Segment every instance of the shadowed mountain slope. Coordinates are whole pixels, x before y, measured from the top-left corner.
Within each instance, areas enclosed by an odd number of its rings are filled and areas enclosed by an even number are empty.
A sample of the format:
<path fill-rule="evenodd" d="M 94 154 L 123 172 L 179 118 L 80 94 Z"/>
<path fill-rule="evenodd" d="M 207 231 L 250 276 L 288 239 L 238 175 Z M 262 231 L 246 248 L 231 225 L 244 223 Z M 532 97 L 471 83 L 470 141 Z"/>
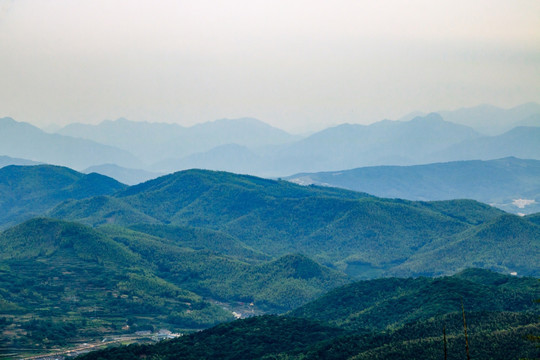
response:
<path fill-rule="evenodd" d="M 368 328 L 377 329 L 398 328 L 407 323 L 426 320 L 437 316 L 461 311 L 461 298 L 469 312 L 490 311 L 516 311 L 520 312 L 538 310 L 534 300 L 540 296 L 540 282 L 535 278 L 522 278 L 499 274 L 479 269 L 469 269 L 452 276 L 435 278 L 388 278 L 356 282 L 333 290 L 320 298 L 293 311 L 288 315 L 322 321 L 337 326 L 349 329 L 357 329 Z"/>

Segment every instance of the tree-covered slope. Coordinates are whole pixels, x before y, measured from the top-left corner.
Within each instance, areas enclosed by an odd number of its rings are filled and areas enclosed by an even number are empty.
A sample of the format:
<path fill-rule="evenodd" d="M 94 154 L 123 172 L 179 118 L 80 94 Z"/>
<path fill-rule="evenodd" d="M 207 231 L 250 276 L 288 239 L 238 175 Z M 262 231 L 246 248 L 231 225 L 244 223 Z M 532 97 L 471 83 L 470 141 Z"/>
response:
<path fill-rule="evenodd" d="M 42 346 L 48 347 L 83 338 L 133 332 L 139 329 L 157 329 L 163 327 L 179 331 L 205 328 L 215 324 L 233 319 L 232 309 L 239 313 L 284 312 L 312 300 L 333 288 L 350 282 L 344 274 L 322 266 L 302 256 L 290 255 L 268 262 L 268 257 L 244 246 L 237 240 L 226 235 L 201 229 L 169 227 L 149 229 L 160 236 L 114 226 L 91 228 L 81 224 L 37 217 L 0 233 L 0 321 L 10 321 L 0 333 L 0 345 L 14 348 Z M 209 243 L 196 244 L 199 238 L 224 242 L 222 247 L 213 248 Z M 226 249 L 226 243 L 234 244 L 236 248 Z M 38 323 L 28 322 L 32 316 Z M 41 325 L 55 330 L 45 331 Z"/>
<path fill-rule="evenodd" d="M 452 313 L 431 318 L 427 320 L 407 324 L 398 330 L 369 334 L 341 336 L 326 342 L 321 342 L 311 346 L 299 355 L 286 355 L 293 359 L 402 359 L 435 360 L 444 358 L 444 350 L 443 327 L 446 332 L 448 359 L 466 359 L 465 340 L 463 329 L 463 319 L 461 313 Z M 469 351 L 472 359 L 495 359 L 499 360 L 529 358 L 537 358 L 538 350 L 535 344 L 527 337 L 540 331 L 540 324 L 537 314 L 532 314 L 509 312 L 466 312 L 466 317 L 468 332 Z"/>
<path fill-rule="evenodd" d="M 12 347 L 52 346 L 83 337 L 105 335 L 109 333 L 120 333 L 125 325 L 136 327 L 152 327 L 171 323 L 170 314 L 172 310 L 180 315 L 175 320 L 178 327 L 196 328 L 205 327 L 223 321 L 232 319 L 231 314 L 218 307 L 203 301 L 202 297 L 158 277 L 151 270 L 151 266 L 141 255 L 134 252 L 124 245 L 97 231 L 83 225 L 48 219 L 37 218 L 9 229 L 0 234 L 0 247 L 2 251 L 0 258 L 0 313 L 13 323 L 3 329 L 0 335 L 3 342 Z M 68 334 L 47 333 L 42 331 L 28 332 L 29 317 L 50 324 L 51 329 L 60 324 L 69 324 L 73 327 Z"/>
<path fill-rule="evenodd" d="M 446 273 L 442 269 L 448 268 L 457 269 L 464 269 L 472 265 L 479 267 L 507 273 L 515 272 L 520 275 L 531 276 L 537 276 L 540 256 L 540 226 L 526 219 L 515 215 L 505 214 L 497 218 L 439 242 L 431 243 L 409 258 L 403 263 L 390 270 L 388 274 L 411 275 L 433 274 L 438 275 Z M 437 259 L 436 264 L 432 259 Z"/>
<path fill-rule="evenodd" d="M 210 329 L 169 341 L 165 341 L 154 345 L 134 345 L 93 352 L 79 358 L 84 360 L 103 359 L 123 359 L 153 356 L 158 356 L 163 359 L 259 359 L 263 358 L 272 359 L 280 353 L 298 353 L 306 349 L 309 345 L 330 339 L 347 333 L 340 329 L 309 320 L 274 316 L 269 315 L 245 319 L 226 324 L 222 324 Z"/>
<path fill-rule="evenodd" d="M 172 283 L 202 295 L 225 302 L 242 302 L 253 303 L 259 308 L 272 312 L 284 312 L 307 302 L 321 295 L 326 291 L 349 281 L 343 273 L 322 266 L 303 256 L 297 255 L 288 255 L 269 262 L 267 257 L 244 246 L 237 240 L 229 236 L 225 237 L 226 242 L 232 245 L 231 249 L 217 245 L 213 247 L 181 241 L 201 232 L 210 235 L 209 239 L 219 240 L 224 236 L 219 233 L 188 228 L 166 227 L 164 232 L 156 231 L 160 227 L 152 226 L 152 231 L 160 237 L 118 227 L 105 227 L 100 230 L 142 257 L 149 263 L 156 275 Z M 170 235 L 171 230 L 176 231 L 174 235 Z M 146 225 L 141 229 L 149 229 Z"/>
<path fill-rule="evenodd" d="M 540 282 L 535 278 L 526 277 L 522 278 L 508 275 L 503 275 L 480 269 L 470 269 L 452 276 L 433 278 L 386 278 L 357 282 L 335 289 L 318 299 L 291 312 L 291 316 L 315 319 L 348 329 L 358 329 L 367 328 L 380 330 L 398 328 L 409 322 L 423 321 L 439 315 L 461 311 L 461 298 L 468 311 L 532 311 L 539 308 L 533 301 L 540 298 Z"/>
<path fill-rule="evenodd" d="M 465 359 L 465 340 L 463 334 L 461 314 L 457 313 L 433 318 L 428 321 L 409 324 L 402 329 L 386 333 L 355 333 L 305 319 L 269 316 L 257 317 L 220 325 L 202 332 L 152 345 L 135 345 L 107 349 L 86 354 L 78 358 L 82 360 L 105 359 L 122 359 L 148 357 L 158 357 L 162 359 L 279 359 L 310 360 L 325 359 L 332 360 L 355 359 L 392 359 L 435 360 L 444 358 L 444 350 L 442 330 L 446 326 L 447 338 L 448 359 Z M 502 360 L 522 358 L 535 358 L 538 353 L 535 344 L 527 339 L 527 335 L 539 332 L 540 325 L 534 315 L 514 313 L 487 313 L 468 313 L 469 332 L 468 336 L 471 358 Z"/>
<path fill-rule="evenodd" d="M 108 195 L 125 188 L 126 186 L 109 177 L 93 173 L 86 175 L 64 167 L 48 165 L 38 165 L 34 166 L 7 166 L 0 169 L 0 229 L 42 214 L 66 199 L 80 199 L 100 195 Z"/>

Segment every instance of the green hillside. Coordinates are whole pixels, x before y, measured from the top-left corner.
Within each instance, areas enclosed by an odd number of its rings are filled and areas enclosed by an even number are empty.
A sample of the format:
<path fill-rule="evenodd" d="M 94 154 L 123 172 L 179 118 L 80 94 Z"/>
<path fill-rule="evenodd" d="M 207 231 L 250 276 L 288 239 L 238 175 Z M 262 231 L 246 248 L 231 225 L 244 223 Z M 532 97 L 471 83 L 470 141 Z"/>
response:
<path fill-rule="evenodd" d="M 94 173 L 86 175 L 64 167 L 47 165 L 25 166 L 13 166 L 0 167 L 0 229 L 19 223 L 32 217 L 40 215 L 67 199 L 80 199 L 100 195 L 108 195 L 127 187 L 111 178 Z"/>
<path fill-rule="evenodd" d="M 0 339 L 8 347 L 53 346 L 84 337 L 103 336 L 109 333 L 122 333 L 122 327 L 129 325 L 134 329 L 170 324 L 168 317 L 172 311 L 186 315 L 175 320 L 178 327 L 204 327 L 232 319 L 232 314 L 204 301 L 199 295 L 181 288 L 156 276 L 140 254 L 135 253 L 122 244 L 97 231 L 82 225 L 46 219 L 34 219 L 10 229 L 0 235 L 0 246 L 3 250 L 0 259 L 0 312 L 4 319 L 12 320 L 12 325 L 3 329 Z M 38 321 L 34 332 L 27 330 L 34 320 Z M 50 325 L 51 331 L 38 328 L 41 323 Z M 69 333 L 64 333 L 63 327 L 70 325 Z"/>
<path fill-rule="evenodd" d="M 350 281 L 344 274 L 324 267 L 300 255 L 290 255 L 271 261 L 261 254 L 242 245 L 238 240 L 216 232 L 190 228 L 156 227 L 146 228 L 165 237 L 161 237 L 115 226 L 107 226 L 95 229 L 80 224 L 38 217 L 0 233 L 0 322 L 7 324 L 0 333 L 0 349 L 44 349 L 75 342 L 80 339 L 97 338 L 112 334 L 132 333 L 138 330 L 166 328 L 180 332 L 204 328 L 233 319 L 232 310 L 242 313 L 284 312 L 312 300 L 325 292 Z M 209 243 L 196 244 L 199 238 L 237 244 L 237 248 L 211 250 Z M 240 306 L 241 302 L 254 304 Z M 250 261 L 240 261 L 238 256 Z"/>
<path fill-rule="evenodd" d="M 438 275 L 446 273 L 440 269 L 450 268 L 460 270 L 472 266 L 489 269 L 506 273 L 515 272 L 520 275 L 531 276 L 538 275 L 537 269 L 539 265 L 540 247 L 540 226 L 526 219 L 515 215 L 506 214 L 497 218 L 440 242 L 429 244 L 404 262 L 389 271 L 389 274 L 402 275 Z M 435 264 L 432 259 L 439 259 Z"/>
<path fill-rule="evenodd" d="M 106 224 L 128 226 L 155 234 L 164 231 L 162 226 L 203 228 L 230 237 L 225 247 L 219 240 L 211 250 L 232 246 L 231 252 L 244 248 L 238 260 L 253 258 L 244 251 L 259 253 L 259 257 L 276 258 L 292 253 L 302 254 L 320 263 L 342 271 L 358 279 L 367 279 L 385 275 L 435 275 L 450 274 L 468 267 L 482 267 L 503 272 L 516 272 L 526 275 L 539 275 L 535 260 L 540 254 L 536 227 L 526 218 L 505 217 L 502 211 L 472 200 L 455 200 L 431 202 L 418 202 L 395 199 L 380 199 L 363 194 L 332 188 L 300 186 L 286 182 L 220 172 L 189 170 L 165 176 L 128 188 L 113 195 L 65 202 L 50 212 L 50 216 L 95 226 Z M 433 256 L 444 260 L 434 262 Z M 499 229 L 489 231 L 490 226 Z M 174 237 L 168 229 L 168 237 Z"/>
<path fill-rule="evenodd" d="M 342 273 L 322 266 L 309 259 L 299 255 L 286 255 L 275 260 L 263 262 L 264 257 L 246 247 L 240 247 L 244 260 L 239 260 L 234 248 L 221 251 L 217 245 L 215 249 L 204 248 L 197 250 L 200 246 L 191 247 L 184 243 L 180 243 L 178 239 L 182 232 L 176 232 L 175 236 L 167 236 L 168 232 L 177 228 L 166 227 L 162 238 L 118 227 L 107 226 L 99 229 L 143 258 L 151 265 L 154 273 L 172 283 L 202 295 L 225 302 L 254 302 L 256 306 L 270 312 L 284 312 L 307 302 L 321 295 L 325 291 L 348 282 L 348 278 Z M 186 228 L 183 232 L 189 235 L 203 230 Z M 219 233 L 205 232 L 213 235 L 215 240 L 223 236 Z M 240 244 L 236 239 L 227 238 L 238 245 Z M 156 225 L 151 229 L 160 229 Z"/>
<path fill-rule="evenodd" d="M 152 346 L 139 346 L 135 345 L 90 353 L 79 358 L 83 360 L 104 359 L 121 359 L 157 356 L 163 359 L 252 359 L 275 359 L 272 355 L 291 352 L 295 353 L 303 350 L 311 344 L 327 340 L 347 333 L 340 329 L 309 320 L 274 316 L 269 315 L 245 319 L 226 324 L 222 324 L 210 329 L 174 340 L 162 342 Z"/>
<path fill-rule="evenodd" d="M 170 240 L 173 243 L 183 247 L 188 247 L 197 250 L 206 250 L 248 262 L 252 262 L 260 260 L 270 260 L 271 258 L 263 253 L 255 250 L 247 246 L 237 239 L 223 232 L 202 228 L 183 226 L 148 224 L 137 224 L 129 227 L 129 229 L 139 232 Z M 102 227 L 101 231 L 107 231 L 108 227 Z"/>
<path fill-rule="evenodd" d="M 0 341 L 0 346 L 16 348 L 51 348 L 63 343 L 144 329 L 165 328 L 180 332 L 206 328 L 237 316 L 287 312 L 300 306 L 292 315 L 323 321 L 356 333 L 399 331 L 405 324 L 423 322 L 454 312 L 462 296 L 469 312 L 514 312 L 532 310 L 532 299 L 539 298 L 538 283 L 530 278 L 508 277 L 480 271 L 462 272 L 452 277 L 404 279 L 388 278 L 352 284 L 349 291 L 323 294 L 354 279 L 369 279 L 384 276 L 420 276 L 449 275 L 472 266 L 521 275 L 538 276 L 540 229 L 535 216 L 517 217 L 473 200 L 422 202 L 380 198 L 345 190 L 313 186 L 305 187 L 286 182 L 220 172 L 193 170 L 176 173 L 130 187 L 96 174 L 84 175 L 62 167 L 10 167 L 0 191 L 6 194 L 4 206 L 22 218 L 41 213 L 64 220 L 37 218 L 10 228 L 0 234 L 0 322 L 5 325 Z M 500 328 L 506 334 L 518 334 L 519 328 Z M 321 296 L 318 301 L 304 305 Z"/>

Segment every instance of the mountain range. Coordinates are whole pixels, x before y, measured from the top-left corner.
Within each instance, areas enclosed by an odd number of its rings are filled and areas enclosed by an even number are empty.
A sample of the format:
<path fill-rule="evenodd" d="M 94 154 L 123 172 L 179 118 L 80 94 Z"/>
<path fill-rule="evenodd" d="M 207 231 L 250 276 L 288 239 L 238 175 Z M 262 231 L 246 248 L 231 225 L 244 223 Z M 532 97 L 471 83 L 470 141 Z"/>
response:
<path fill-rule="evenodd" d="M 13 158 L 8 156 L 0 156 L 0 168 L 11 165 L 37 165 L 41 163 L 33 161 L 30 160 L 17 158 Z"/>
<path fill-rule="evenodd" d="M 388 165 L 405 165 L 422 164 L 443 161 L 480 159 L 487 160 L 510 156 L 534 159 L 540 159 L 540 134 L 537 127 L 519 127 L 497 136 L 485 136 L 464 125 L 459 125 L 445 121 L 440 115 L 434 113 L 421 117 L 417 117 L 406 122 L 385 120 L 369 125 L 345 124 L 320 131 L 305 138 L 284 144 L 270 144 L 263 146 L 252 146 L 242 143 L 228 143 L 219 145 L 204 151 L 195 151 L 177 159 L 171 156 L 167 159 L 156 162 L 148 167 L 153 171 L 166 173 L 184 169 L 199 168 L 274 177 L 282 176 L 301 171 L 324 171 L 349 169 L 361 166 Z"/>
<path fill-rule="evenodd" d="M 540 104 L 530 103 L 508 109 L 485 106 L 404 117 L 401 121 L 383 120 L 370 125 L 344 124 L 323 130 L 306 137 L 292 135 L 253 118 L 223 119 L 187 127 L 175 124 L 136 122 L 121 118 L 114 121 L 107 120 L 95 125 L 73 123 L 63 128 L 55 134 L 48 134 L 28 124 L 15 122 L 12 118 L 3 118 L 0 123 L 0 155 L 66 166 L 81 170 L 91 168 L 103 174 L 116 175 L 118 180 L 133 183 L 150 179 L 153 175 L 193 168 L 227 171 L 269 177 L 279 177 L 301 172 L 335 171 L 360 167 L 386 165 L 412 165 L 461 160 L 489 160 L 511 156 L 527 159 L 540 159 Z M 135 175 L 136 169 L 150 172 Z M 111 165 L 119 166 L 113 172 Z"/>
<path fill-rule="evenodd" d="M 68 169 L 48 166 L 12 167 L 0 169 L 6 178 L 14 179 L 3 186 L 7 206 L 18 210 L 16 214 L 20 219 L 41 215 L 78 222 L 92 226 L 115 225 L 124 227 L 144 224 L 158 226 L 182 226 L 202 228 L 223 233 L 268 258 L 276 258 L 293 253 L 303 254 L 322 264 L 359 278 L 371 278 L 384 274 L 403 275 L 448 274 L 470 266 L 479 266 L 500 271 L 534 275 L 537 270 L 533 259 L 538 253 L 539 226 L 534 221 L 534 216 L 520 217 L 508 214 L 487 205 L 470 200 L 458 200 L 431 202 L 419 202 L 378 198 L 367 194 L 327 187 L 299 186 L 286 181 L 277 181 L 228 173 L 198 170 L 182 171 L 129 187 L 102 176 L 81 174 Z M 431 259 L 444 250 L 446 261 L 433 263 Z M 6 227 L 14 221 L 14 214 L 2 219 L 2 226 Z M 479 243 L 469 256 L 462 256 L 464 251 L 475 242 Z M 40 197 L 33 195 L 31 203 L 25 194 L 34 190 Z M 58 188 L 51 188 L 49 184 L 58 182 Z"/>
<path fill-rule="evenodd" d="M 219 146 L 230 144 L 251 147 L 261 147 L 269 145 L 279 145 L 295 141 L 300 137 L 292 135 L 252 118 L 228 119 L 223 119 L 195 125 L 191 127 L 184 127 L 175 124 L 136 122 L 122 118 L 115 121 L 105 121 L 97 125 L 90 125 L 77 123 L 71 124 L 59 130 L 59 134 L 96 141 L 110 146 L 114 146 L 128 151 L 147 163 L 152 164 L 167 160 L 180 158 L 193 154 L 207 151 Z"/>
<path fill-rule="evenodd" d="M 89 338 L 166 327 L 179 332 L 199 330 L 235 318 L 267 313 L 285 313 L 316 299 L 330 290 L 359 279 L 371 279 L 383 276 L 435 276 L 448 275 L 473 267 L 523 275 L 538 276 L 537 260 L 540 256 L 540 222 L 537 214 L 520 217 L 472 200 L 456 200 L 428 202 L 378 198 L 368 194 L 337 188 L 299 185 L 286 181 L 205 170 L 188 170 L 167 175 L 130 187 L 102 175 L 81 173 L 59 166 L 37 165 L 33 166 L 8 166 L 0 169 L 0 187 L 4 217 L 0 221 L 5 230 L 0 235 L 0 323 L 5 324 L 0 336 L 0 347 L 23 348 L 48 348 Z M 432 289 L 415 283 L 405 292 L 407 282 L 397 286 L 405 295 L 402 301 L 421 296 L 411 290 Z M 520 301 L 522 293 L 513 288 L 495 296 L 503 302 L 507 294 Z M 531 324 L 530 320 L 513 320 L 502 315 L 505 324 Z M 507 311 L 493 302 L 485 302 L 496 311 Z M 404 320 L 425 322 L 427 318 L 413 316 Z M 353 327 L 335 330 L 342 334 Z"/>
<path fill-rule="evenodd" d="M 290 176 L 287 180 L 304 185 L 314 184 L 324 186 L 330 186 L 365 192 L 379 197 L 429 201 L 433 200 L 472 199 L 490 204 L 509 212 L 516 213 L 531 214 L 540 211 L 540 160 L 525 160 L 512 157 L 500 159 L 486 161 L 474 160 L 411 166 L 384 166 L 366 167 L 349 170 L 314 173 L 303 173 Z"/>
<path fill-rule="evenodd" d="M 93 126 L 74 124 L 53 135 L 6 117 L 0 123 L 0 195 L 0 354 L 5 348 L 41 350 L 113 335 L 168 328 L 176 332 L 193 332 L 235 319 L 268 313 L 288 314 L 282 317 L 264 316 L 224 324 L 168 343 L 172 359 L 179 353 L 245 355 L 251 358 L 393 358 L 438 358 L 441 325 L 447 326 L 449 346 L 456 348 L 460 334 L 459 297 L 463 299 L 471 320 L 471 338 L 477 352 L 495 358 L 511 348 L 516 357 L 532 356 L 523 335 L 539 330 L 537 311 L 531 300 L 538 298 L 538 281 L 522 276 L 539 276 L 540 216 L 537 212 L 540 147 L 538 116 L 533 103 L 501 113 L 498 108 L 461 109 L 461 124 L 448 113 L 415 116 L 405 121 L 383 121 L 369 125 L 344 124 L 301 138 L 251 119 L 220 120 L 187 128 L 169 124 L 137 123 L 122 119 Z M 277 177 L 297 172 L 326 170 L 326 174 L 302 174 L 295 177 L 309 186 L 222 171 L 190 170 L 162 174 L 189 168 L 215 169 Z M 483 130 L 490 116 L 494 119 L 493 133 Z M 135 348 L 143 356 L 152 356 L 152 348 Z M 343 169 L 382 164 L 407 165 L 366 167 L 348 171 Z M 75 169 L 38 163 L 69 165 Z M 530 215 L 515 216 L 502 210 Z"/>
<path fill-rule="evenodd" d="M 503 109 L 492 105 L 484 105 L 468 108 L 464 108 L 452 111 L 437 111 L 445 120 L 451 122 L 468 126 L 483 134 L 492 136 L 501 134 L 519 126 L 540 126 L 540 105 L 536 103 L 531 102 L 507 109 Z"/>

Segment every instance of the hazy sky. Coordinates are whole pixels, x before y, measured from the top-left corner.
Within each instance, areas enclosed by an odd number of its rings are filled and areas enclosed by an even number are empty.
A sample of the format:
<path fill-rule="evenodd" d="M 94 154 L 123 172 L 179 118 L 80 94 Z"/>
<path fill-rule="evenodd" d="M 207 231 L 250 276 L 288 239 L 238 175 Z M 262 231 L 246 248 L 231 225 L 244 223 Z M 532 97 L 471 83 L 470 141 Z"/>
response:
<path fill-rule="evenodd" d="M 540 102 L 540 0 L 396 1 L 239 0 L 217 1 L 12 0 L 0 0 L 0 115 L 42 126 L 52 123 L 63 125 L 72 122 L 98 123 L 103 120 L 124 117 L 133 120 L 175 122 L 186 125 L 223 118 L 251 116 L 290 131 L 304 131 L 344 122 L 369 123 L 386 118 L 395 119 L 413 110 L 430 111 L 472 106 L 484 103 L 508 107 L 531 101 Z"/>

